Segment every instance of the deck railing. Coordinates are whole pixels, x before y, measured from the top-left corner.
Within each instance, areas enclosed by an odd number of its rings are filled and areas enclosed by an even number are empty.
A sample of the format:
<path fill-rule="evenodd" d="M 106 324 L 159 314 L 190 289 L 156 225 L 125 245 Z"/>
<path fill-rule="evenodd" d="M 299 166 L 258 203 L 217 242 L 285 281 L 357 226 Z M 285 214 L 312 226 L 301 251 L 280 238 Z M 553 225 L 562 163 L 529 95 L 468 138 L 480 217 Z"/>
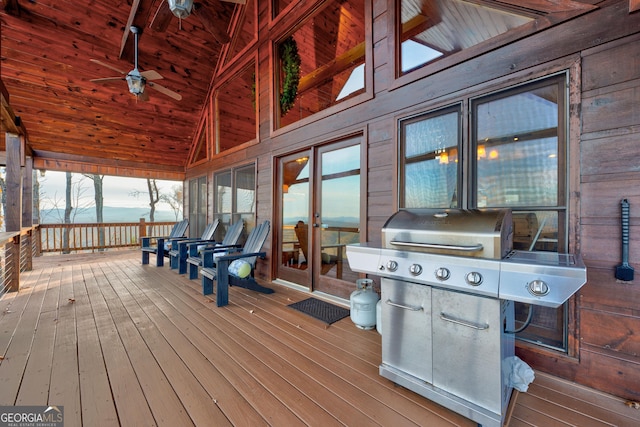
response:
<path fill-rule="evenodd" d="M 31 270 L 32 266 L 32 259 L 36 249 L 36 239 L 34 239 L 34 233 L 37 227 L 30 227 L 14 232 L 4 232 L 0 233 L 0 295 L 8 291 L 15 291 L 19 289 L 19 275 L 21 271 Z"/>
<path fill-rule="evenodd" d="M 155 235 L 160 236 L 168 235 L 175 222 L 146 222 L 142 219 L 138 222 L 114 223 L 89 223 L 67 224 L 43 224 L 39 226 L 41 246 L 41 252 L 52 252 L 67 253 L 74 252 L 99 251 L 111 248 L 120 248 L 135 247 L 140 245 L 140 237 L 151 236 Z"/>
<path fill-rule="evenodd" d="M 43 224 L 25 228 L 17 232 L 0 232 L 0 296 L 6 292 L 19 290 L 20 284 L 20 271 L 31 271 L 33 257 L 46 253 L 96 252 L 114 248 L 136 247 L 140 245 L 140 237 L 151 236 L 168 236 L 175 222 L 146 222 L 143 218 L 139 222 L 121 223 L 48 224 Z"/>

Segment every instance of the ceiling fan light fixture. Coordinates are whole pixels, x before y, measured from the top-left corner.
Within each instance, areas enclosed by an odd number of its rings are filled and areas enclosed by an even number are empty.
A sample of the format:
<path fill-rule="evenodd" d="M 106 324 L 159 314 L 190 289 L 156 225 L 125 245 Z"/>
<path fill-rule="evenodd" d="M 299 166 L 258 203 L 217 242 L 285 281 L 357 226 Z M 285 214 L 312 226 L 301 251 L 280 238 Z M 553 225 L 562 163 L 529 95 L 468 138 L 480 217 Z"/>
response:
<path fill-rule="evenodd" d="M 144 91 L 146 83 L 146 79 L 141 75 L 137 68 L 127 74 L 126 79 L 129 88 L 129 92 L 137 96 L 142 94 Z"/>
<path fill-rule="evenodd" d="M 193 5 L 193 0 L 168 0 L 170 11 L 176 16 L 181 19 L 188 17 L 190 15 Z"/>

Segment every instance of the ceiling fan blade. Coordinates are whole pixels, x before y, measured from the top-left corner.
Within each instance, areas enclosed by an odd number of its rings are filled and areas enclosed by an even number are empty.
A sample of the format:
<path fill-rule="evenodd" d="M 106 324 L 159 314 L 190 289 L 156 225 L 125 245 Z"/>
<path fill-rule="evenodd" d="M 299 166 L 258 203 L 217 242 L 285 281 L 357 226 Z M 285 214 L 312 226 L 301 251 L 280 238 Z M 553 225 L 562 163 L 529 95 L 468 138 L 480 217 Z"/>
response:
<path fill-rule="evenodd" d="M 115 67 L 96 59 L 90 59 L 91 62 L 98 64 L 104 67 L 108 68 L 121 74 L 126 75 L 127 73 L 120 70 Z"/>
<path fill-rule="evenodd" d="M 124 81 L 125 79 L 125 77 L 109 77 L 105 78 L 101 78 L 93 79 L 89 80 L 92 82 L 100 82 L 119 81 Z"/>
<path fill-rule="evenodd" d="M 216 25 L 216 22 L 221 23 L 225 22 L 224 18 L 215 10 L 213 11 L 207 7 L 200 3 L 194 3 L 192 13 L 197 16 L 206 30 L 210 32 L 219 43 L 224 44 L 231 42 L 228 34 L 222 29 L 220 25 Z"/>
<path fill-rule="evenodd" d="M 150 87 L 174 99 L 179 101 L 182 100 L 182 96 L 179 94 L 167 88 L 156 83 L 151 82 L 147 82 L 147 87 Z"/>
<path fill-rule="evenodd" d="M 154 70 L 151 70 L 147 71 L 143 71 L 139 73 L 148 80 L 156 80 L 163 79 L 163 76 L 158 73 L 158 72 Z"/>
<path fill-rule="evenodd" d="M 162 32 L 166 31 L 174 15 L 169 8 L 168 2 L 163 0 L 157 10 L 149 26 L 153 30 L 158 32 Z"/>

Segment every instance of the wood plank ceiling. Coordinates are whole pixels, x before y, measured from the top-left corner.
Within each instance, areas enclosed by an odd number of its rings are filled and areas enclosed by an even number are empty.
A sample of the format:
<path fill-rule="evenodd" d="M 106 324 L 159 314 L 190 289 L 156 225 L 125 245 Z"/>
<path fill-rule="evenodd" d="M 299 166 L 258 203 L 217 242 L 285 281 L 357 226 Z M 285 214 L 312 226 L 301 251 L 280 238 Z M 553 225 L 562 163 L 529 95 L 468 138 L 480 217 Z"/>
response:
<path fill-rule="evenodd" d="M 9 95 L 9 104 L 28 132 L 28 144 L 32 150 L 36 166 L 57 169 L 73 168 L 88 172 L 170 179 L 181 179 L 217 62 L 228 39 L 227 32 L 234 13 L 243 1 L 205 0 L 197 4 L 193 14 L 181 21 L 169 12 L 166 0 L 94 0 L 86 4 L 56 0 L 4 0 L 1 12 L 1 79 Z M 126 73 L 133 69 L 134 38 L 129 28 L 133 25 L 140 27 L 139 46 L 139 71 L 156 70 L 164 79 L 155 81 L 183 98 L 178 101 L 159 91 L 147 88 L 149 101 L 140 101 L 129 93 L 126 81 L 92 82 L 96 78 L 125 76 L 115 70 Z M 1 139 L 0 151 L 4 151 L 4 138 Z"/>

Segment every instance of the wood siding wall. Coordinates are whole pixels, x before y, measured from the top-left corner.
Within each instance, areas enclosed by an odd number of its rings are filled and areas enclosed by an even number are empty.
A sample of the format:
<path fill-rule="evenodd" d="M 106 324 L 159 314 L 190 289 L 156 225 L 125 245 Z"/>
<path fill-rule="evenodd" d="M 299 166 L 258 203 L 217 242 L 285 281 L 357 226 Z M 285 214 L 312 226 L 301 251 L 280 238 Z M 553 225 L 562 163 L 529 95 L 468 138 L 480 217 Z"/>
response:
<path fill-rule="evenodd" d="M 639 268 L 640 239 L 634 237 L 640 233 L 640 52 L 640 12 L 629 13 L 629 0 L 600 2 L 598 9 L 443 70 L 400 86 L 394 78 L 393 25 L 392 1 L 373 0 L 370 7 L 373 55 L 373 91 L 348 104 L 335 106 L 307 120 L 272 132 L 270 40 L 283 34 L 286 26 L 292 26 L 305 9 L 297 6 L 285 18 L 269 25 L 269 2 L 259 2 L 259 43 L 245 54 L 258 57 L 259 143 L 213 159 L 188 171 L 190 177 L 257 161 L 257 220 L 274 219 L 274 158 L 361 131 L 368 145 L 368 164 L 362 176 L 368 180 L 366 230 L 362 234 L 365 240 L 379 242 L 381 226 L 397 207 L 397 167 L 396 138 L 398 118 L 446 105 L 472 94 L 479 94 L 564 70 L 570 70 L 573 97 L 570 106 L 571 218 L 570 249 L 581 253 L 588 268 L 588 282 L 574 299 L 569 315 L 575 332 L 570 343 L 575 354 L 570 357 L 532 345 L 518 345 L 517 353 L 533 367 L 631 400 L 640 400 L 640 289 L 636 283 L 619 283 L 614 277 L 614 267 L 620 263 L 620 200 L 627 197 L 631 204 L 631 264 Z M 272 280 L 274 256 L 258 264 L 257 276 Z M 264 245 L 267 251 L 271 250 L 274 240 Z"/>

